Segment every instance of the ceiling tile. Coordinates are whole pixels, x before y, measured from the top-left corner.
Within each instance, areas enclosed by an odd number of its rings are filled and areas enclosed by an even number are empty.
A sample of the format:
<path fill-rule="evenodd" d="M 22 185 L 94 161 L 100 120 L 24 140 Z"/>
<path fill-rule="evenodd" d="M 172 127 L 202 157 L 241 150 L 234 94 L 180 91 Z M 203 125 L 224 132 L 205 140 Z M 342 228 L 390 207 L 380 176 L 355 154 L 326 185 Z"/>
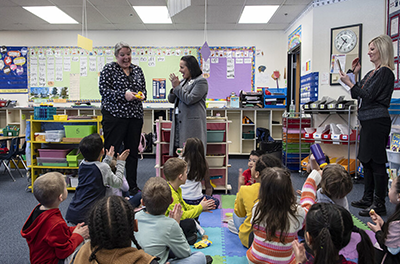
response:
<path fill-rule="evenodd" d="M 213 0 L 208 2 L 207 11 L 207 28 L 211 30 L 271 30 L 286 29 L 305 9 L 312 0 Z M 87 0 L 88 30 L 157 30 L 200 30 L 204 28 L 205 5 L 205 0 L 191 0 L 191 6 L 178 13 L 172 18 L 173 24 L 166 25 L 152 24 L 144 25 L 131 6 L 134 5 L 166 5 L 166 0 Z M 79 22 L 81 23 L 82 17 L 82 0 L 1 0 L 0 17 L 0 30 L 24 30 L 28 29 L 35 30 L 70 30 L 76 28 L 80 29 L 83 25 L 51 25 L 22 8 L 21 5 L 55 5 Z M 279 8 L 268 24 L 246 24 L 238 25 L 238 23 L 244 4 L 252 5 L 267 4 L 280 4 Z"/>

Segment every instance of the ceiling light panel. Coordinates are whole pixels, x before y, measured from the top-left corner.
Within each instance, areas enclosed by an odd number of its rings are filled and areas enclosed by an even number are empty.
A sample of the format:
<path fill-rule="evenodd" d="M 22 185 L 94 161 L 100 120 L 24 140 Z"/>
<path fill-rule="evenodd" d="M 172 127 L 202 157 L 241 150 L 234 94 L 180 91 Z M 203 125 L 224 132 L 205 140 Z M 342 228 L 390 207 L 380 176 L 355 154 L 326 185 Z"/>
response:
<path fill-rule="evenodd" d="M 53 6 L 24 6 L 23 8 L 35 15 L 51 24 L 79 24 L 78 22 L 61 10 L 57 7 Z"/>
<path fill-rule="evenodd" d="M 133 7 L 143 23 L 148 24 L 172 24 L 171 18 L 169 17 L 168 10 L 166 6 L 133 6 Z"/>
<path fill-rule="evenodd" d="M 266 24 L 274 14 L 278 8 L 280 6 L 276 5 L 264 5 L 262 6 L 245 6 L 239 21 L 239 24 L 259 24 L 264 23 Z"/>

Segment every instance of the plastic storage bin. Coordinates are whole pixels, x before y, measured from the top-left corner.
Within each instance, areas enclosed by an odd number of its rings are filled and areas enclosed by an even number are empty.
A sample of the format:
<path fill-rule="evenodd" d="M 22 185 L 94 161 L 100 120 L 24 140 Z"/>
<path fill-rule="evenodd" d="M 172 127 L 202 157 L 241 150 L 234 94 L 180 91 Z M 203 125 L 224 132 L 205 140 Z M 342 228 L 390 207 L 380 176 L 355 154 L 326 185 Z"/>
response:
<path fill-rule="evenodd" d="M 66 157 L 68 164 L 69 167 L 78 167 L 80 163 L 84 158 L 82 154 L 81 153 L 77 154 L 78 150 L 79 149 L 74 149 L 68 153 Z"/>
<path fill-rule="evenodd" d="M 64 130 L 49 130 L 45 132 L 45 141 L 48 142 L 61 142 L 63 137 L 64 137 Z"/>
<path fill-rule="evenodd" d="M 67 153 L 71 151 L 71 149 L 38 149 L 39 155 L 39 157 L 56 158 L 66 158 Z"/>
<path fill-rule="evenodd" d="M 214 156 L 208 155 L 207 154 L 206 159 L 208 163 L 209 167 L 222 167 L 224 163 L 225 155 L 216 155 Z"/>
<path fill-rule="evenodd" d="M 170 128 L 166 129 L 168 128 L 162 128 L 162 139 L 160 139 L 164 142 L 170 142 L 170 136 L 171 130 Z"/>
<path fill-rule="evenodd" d="M 65 130 L 65 134 L 67 138 L 83 138 L 87 136 L 96 132 L 96 126 L 94 125 L 64 125 Z"/>
<path fill-rule="evenodd" d="M 400 164 L 400 152 L 389 150 L 391 149 L 386 149 L 387 153 L 387 157 L 389 162 L 393 163 Z"/>
<path fill-rule="evenodd" d="M 38 157 L 37 159 L 37 163 L 39 166 L 43 166 L 60 167 L 67 167 L 68 165 L 66 158 L 62 158 L 46 157 Z"/>
<path fill-rule="evenodd" d="M 44 132 L 38 132 L 34 133 L 34 138 L 35 136 L 34 140 L 37 141 L 44 141 L 46 140 L 45 135 L 46 137 L 46 133 Z"/>
<path fill-rule="evenodd" d="M 253 131 L 249 131 L 247 132 L 243 132 L 242 134 L 242 138 L 245 139 L 254 139 L 255 135 L 255 132 Z"/>
<path fill-rule="evenodd" d="M 207 130 L 207 142 L 223 142 L 223 141 L 225 130 Z"/>
<path fill-rule="evenodd" d="M 19 134 L 20 128 L 19 128 L 16 126 L 6 126 L 3 130 L 3 136 L 18 136 Z"/>
<path fill-rule="evenodd" d="M 53 120 L 53 116 L 56 115 L 56 107 L 50 106 L 40 106 L 38 107 L 34 107 L 34 119 L 37 120 Z"/>
<path fill-rule="evenodd" d="M 57 121 L 67 121 L 68 119 L 68 115 L 53 115 L 54 120 Z"/>

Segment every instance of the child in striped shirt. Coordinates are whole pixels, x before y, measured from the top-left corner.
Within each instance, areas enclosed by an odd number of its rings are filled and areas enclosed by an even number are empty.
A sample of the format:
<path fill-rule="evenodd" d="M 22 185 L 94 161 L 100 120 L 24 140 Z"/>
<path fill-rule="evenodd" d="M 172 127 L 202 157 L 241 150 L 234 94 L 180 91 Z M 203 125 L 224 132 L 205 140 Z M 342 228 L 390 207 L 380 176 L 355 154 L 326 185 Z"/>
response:
<path fill-rule="evenodd" d="M 251 222 L 253 227 L 254 237 L 253 243 L 247 252 L 247 258 L 249 263 L 296 263 L 295 257 L 292 248 L 292 243 L 297 237 L 297 232 L 303 228 L 305 217 L 308 210 L 315 202 L 317 185 L 321 182 L 321 175 L 315 169 L 311 172 L 303 186 L 300 206 L 296 202 L 296 196 L 292 184 L 289 171 L 281 168 L 267 168 L 261 172 L 261 184 L 259 194 L 259 201 L 254 205 Z"/>

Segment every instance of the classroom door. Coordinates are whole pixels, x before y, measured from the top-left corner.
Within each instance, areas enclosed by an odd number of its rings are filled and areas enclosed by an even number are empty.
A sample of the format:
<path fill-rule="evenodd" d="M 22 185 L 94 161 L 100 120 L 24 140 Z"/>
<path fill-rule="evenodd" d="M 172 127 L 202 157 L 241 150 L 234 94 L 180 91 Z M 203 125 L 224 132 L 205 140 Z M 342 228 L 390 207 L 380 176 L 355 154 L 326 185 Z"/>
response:
<path fill-rule="evenodd" d="M 288 86 L 287 93 L 287 103 L 286 108 L 289 113 L 289 108 L 292 102 L 292 100 L 296 107 L 296 112 L 300 112 L 300 72 L 301 68 L 300 57 L 300 44 L 288 52 L 288 61 L 287 59 L 288 64 L 287 69 L 288 69 L 287 88 Z"/>

